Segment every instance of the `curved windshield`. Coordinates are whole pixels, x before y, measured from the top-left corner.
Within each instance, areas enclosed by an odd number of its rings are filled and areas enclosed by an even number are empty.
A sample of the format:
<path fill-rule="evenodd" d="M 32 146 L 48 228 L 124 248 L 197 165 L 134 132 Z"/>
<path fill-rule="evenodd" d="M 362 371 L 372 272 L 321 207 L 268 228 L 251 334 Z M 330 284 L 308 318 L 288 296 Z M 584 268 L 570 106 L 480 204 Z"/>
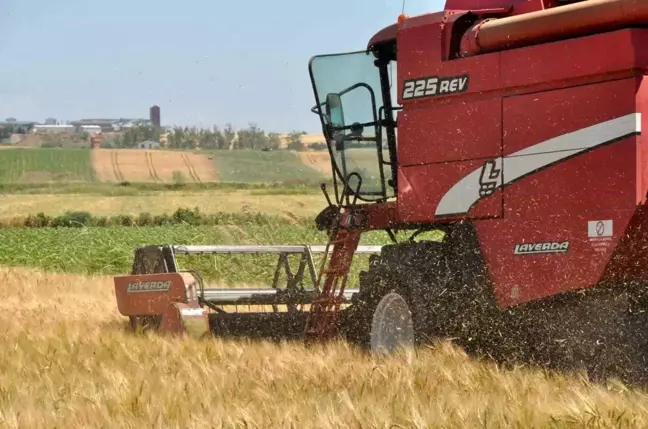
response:
<path fill-rule="evenodd" d="M 389 164 L 388 147 L 380 121 L 383 114 L 383 98 L 379 68 L 375 64 L 376 59 L 371 53 L 363 52 L 316 56 L 310 61 L 310 72 L 314 87 L 317 105 L 312 109 L 320 115 L 329 148 L 333 157 L 335 173 L 342 183 L 348 180 L 352 192 L 358 190 L 356 195 L 362 200 L 379 200 L 391 196 L 392 189 L 386 186 L 386 180 L 391 178 L 391 168 Z"/>

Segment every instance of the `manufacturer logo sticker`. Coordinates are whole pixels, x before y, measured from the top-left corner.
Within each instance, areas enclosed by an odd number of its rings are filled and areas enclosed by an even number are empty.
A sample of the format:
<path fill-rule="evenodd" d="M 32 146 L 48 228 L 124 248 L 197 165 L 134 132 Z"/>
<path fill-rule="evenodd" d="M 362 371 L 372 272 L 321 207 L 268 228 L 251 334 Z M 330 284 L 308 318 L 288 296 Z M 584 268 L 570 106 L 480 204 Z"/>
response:
<path fill-rule="evenodd" d="M 498 160 L 501 165 L 501 159 L 496 160 L 490 160 L 485 163 L 482 168 L 479 180 L 479 196 L 483 198 L 491 195 L 495 192 L 501 181 L 501 175 L 502 169 L 500 164 L 498 167 Z"/>
<path fill-rule="evenodd" d="M 568 251 L 569 247 L 569 241 L 565 241 L 563 242 L 548 242 L 530 243 L 516 244 L 514 250 L 514 254 L 519 255 L 541 254 L 554 253 L 564 253 Z"/>
<path fill-rule="evenodd" d="M 161 292 L 170 291 L 171 281 L 147 281 L 145 282 L 129 282 L 127 288 L 127 293 L 148 292 Z"/>

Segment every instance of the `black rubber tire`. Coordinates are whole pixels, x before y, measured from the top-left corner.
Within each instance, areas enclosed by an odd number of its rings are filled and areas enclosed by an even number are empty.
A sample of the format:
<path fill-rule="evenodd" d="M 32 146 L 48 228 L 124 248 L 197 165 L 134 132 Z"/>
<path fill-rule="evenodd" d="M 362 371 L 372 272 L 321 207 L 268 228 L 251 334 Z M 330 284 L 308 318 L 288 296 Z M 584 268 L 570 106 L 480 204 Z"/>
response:
<path fill-rule="evenodd" d="M 371 346 L 371 326 L 374 313 L 379 303 L 384 296 L 390 293 L 402 293 L 393 272 L 379 262 L 379 258 L 374 258 L 370 263 L 370 269 L 360 273 L 360 290 L 358 294 L 354 295 L 352 302 L 352 306 L 344 311 L 342 315 L 341 328 L 347 340 L 348 341 L 365 349 L 369 350 Z"/>
<path fill-rule="evenodd" d="M 424 265 L 420 259 L 426 260 L 429 265 L 436 249 L 440 249 L 441 243 L 414 243 L 385 246 L 380 256 L 371 259 L 369 269 L 360 273 L 360 282 L 359 293 L 353 297 L 352 306 L 343 312 L 342 323 L 342 329 L 348 341 L 370 351 L 372 326 L 376 312 L 382 300 L 387 296 L 402 298 L 403 305 L 407 305 L 412 321 L 413 335 L 413 344 L 417 345 L 431 340 L 437 337 L 438 332 L 431 333 L 436 330 L 430 326 L 429 308 L 422 308 L 428 301 L 415 300 L 416 291 L 426 291 L 430 296 L 436 292 L 435 287 L 425 281 L 426 273 L 420 269 Z"/>

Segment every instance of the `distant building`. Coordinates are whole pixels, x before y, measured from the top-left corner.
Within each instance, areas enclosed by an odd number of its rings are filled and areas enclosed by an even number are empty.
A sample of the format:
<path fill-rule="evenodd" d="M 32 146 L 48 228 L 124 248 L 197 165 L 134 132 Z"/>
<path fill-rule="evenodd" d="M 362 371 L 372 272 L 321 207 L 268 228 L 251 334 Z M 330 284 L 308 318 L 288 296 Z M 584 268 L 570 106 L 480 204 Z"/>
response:
<path fill-rule="evenodd" d="M 56 125 L 57 123 L 57 122 L 56 118 L 47 118 L 45 121 L 45 125 Z"/>
<path fill-rule="evenodd" d="M 63 125 L 34 125 L 31 132 L 62 133 L 75 133 L 75 126 L 69 125 L 61 124 Z"/>
<path fill-rule="evenodd" d="M 78 129 L 79 132 L 86 132 L 92 134 L 98 134 L 102 132 L 103 131 L 101 126 L 97 125 L 80 125 Z"/>
<path fill-rule="evenodd" d="M 159 138 L 161 146 L 162 146 L 166 147 L 168 143 L 168 139 L 169 133 L 167 132 L 162 132 L 161 134 L 160 132 Z"/>
<path fill-rule="evenodd" d="M 71 125 L 75 127 L 79 132 L 83 132 L 80 127 L 89 126 L 99 127 L 102 132 L 111 132 L 115 131 L 113 124 L 116 120 L 110 119 L 83 119 L 75 121 L 71 121 Z"/>
<path fill-rule="evenodd" d="M 153 123 L 148 119 L 143 119 L 139 118 L 135 119 L 131 118 L 121 118 L 112 120 L 111 125 L 112 129 L 109 131 L 123 131 L 123 130 L 138 126 L 149 126 Z"/>
<path fill-rule="evenodd" d="M 136 144 L 139 149 L 155 149 L 160 148 L 160 143 L 155 141 L 150 140 L 142 142 Z"/>
<path fill-rule="evenodd" d="M 81 126 L 99 126 L 102 132 L 113 132 L 123 130 L 121 129 L 139 125 L 150 125 L 150 120 L 146 119 L 136 119 L 121 118 L 117 119 L 83 119 L 70 122 L 80 131 Z"/>

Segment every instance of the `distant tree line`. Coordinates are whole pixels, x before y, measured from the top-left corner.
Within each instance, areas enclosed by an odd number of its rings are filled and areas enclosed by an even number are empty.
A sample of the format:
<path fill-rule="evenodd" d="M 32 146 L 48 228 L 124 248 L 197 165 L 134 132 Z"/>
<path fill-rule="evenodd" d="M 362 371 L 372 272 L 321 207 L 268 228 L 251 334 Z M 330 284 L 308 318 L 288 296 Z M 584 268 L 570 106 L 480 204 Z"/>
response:
<path fill-rule="evenodd" d="M 247 128 L 237 130 L 229 123 L 222 129 L 216 126 L 210 129 L 203 129 L 195 127 L 175 127 L 168 131 L 166 147 L 175 149 L 234 150 L 246 149 L 257 150 L 275 150 L 280 148 L 282 141 L 279 133 L 267 133 L 255 124 L 251 122 Z M 112 141 L 112 145 L 121 148 L 131 148 L 136 147 L 138 143 L 150 140 L 159 141 L 159 136 L 156 129 L 152 126 L 137 126 L 129 129 Z M 305 145 L 301 140 L 301 136 L 307 133 L 303 131 L 294 131 L 287 136 L 286 149 L 299 151 L 307 149 Z M 314 149 L 326 149 L 324 142 L 310 146 Z"/>
<path fill-rule="evenodd" d="M 229 123 L 222 129 L 216 126 L 205 129 L 194 127 L 175 127 L 167 132 L 165 146 L 172 149 L 193 150 L 197 149 L 208 150 L 276 150 L 282 146 L 282 137 L 277 133 L 267 133 L 255 124 L 251 123 L 245 128 L 237 130 Z M 129 128 L 119 135 L 105 138 L 102 147 L 135 148 L 139 143 L 151 140 L 160 142 L 160 133 L 153 125 L 142 125 Z M 293 131 L 285 137 L 285 148 L 289 150 L 302 151 L 307 149 L 301 137 L 307 133 L 303 131 Z M 62 136 L 51 134 L 43 137 L 43 147 L 64 147 L 70 144 L 69 135 Z M 18 126 L 8 125 L 0 128 L 0 141 L 8 140 L 12 134 L 22 133 L 24 131 Z M 88 133 L 83 133 L 74 139 L 74 145 L 85 144 L 88 139 Z M 310 149 L 321 150 L 327 148 L 324 141 L 309 145 Z"/>

